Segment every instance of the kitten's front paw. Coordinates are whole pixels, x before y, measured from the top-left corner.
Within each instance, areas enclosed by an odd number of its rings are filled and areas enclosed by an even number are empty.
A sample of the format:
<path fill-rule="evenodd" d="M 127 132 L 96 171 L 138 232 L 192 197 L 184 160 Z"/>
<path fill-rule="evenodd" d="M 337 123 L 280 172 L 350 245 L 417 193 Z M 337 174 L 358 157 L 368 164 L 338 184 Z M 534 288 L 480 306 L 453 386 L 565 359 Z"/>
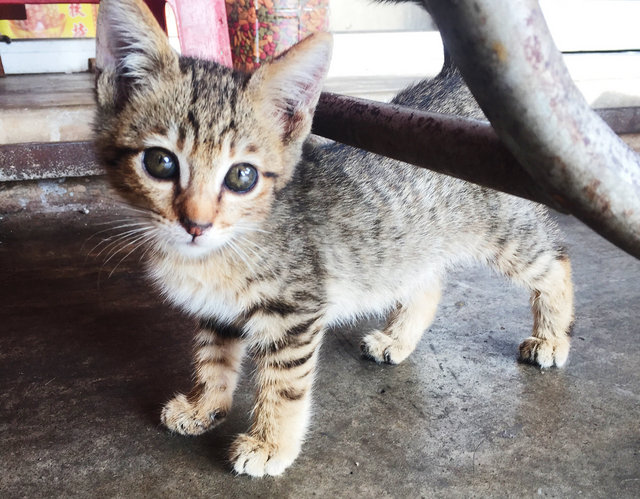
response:
<path fill-rule="evenodd" d="M 247 434 L 241 434 L 236 439 L 231 448 L 230 457 L 234 470 L 239 474 L 246 474 L 256 477 L 263 477 L 265 474 L 275 476 L 282 474 L 294 461 L 299 453 L 299 448 L 295 449 L 283 449 Z"/>
<path fill-rule="evenodd" d="M 366 358 L 373 360 L 378 363 L 385 363 L 394 365 L 398 364 L 408 357 L 412 350 L 404 347 L 397 341 L 381 331 L 377 330 L 368 334 L 363 338 L 360 346 L 362 355 Z"/>
<path fill-rule="evenodd" d="M 216 410 L 208 410 L 197 405 L 190 403 L 185 395 L 179 394 L 167 403 L 164 407 L 161 414 L 161 422 L 170 430 L 183 435 L 192 436 L 199 435 L 214 427 L 222 421 L 226 415 L 226 411 Z"/>
<path fill-rule="evenodd" d="M 544 339 L 533 337 L 529 337 L 522 342 L 519 347 L 520 357 L 520 361 L 538 365 L 542 368 L 547 368 L 552 366 L 563 367 L 567 360 L 570 346 L 568 338 L 558 339 L 560 338 Z"/>

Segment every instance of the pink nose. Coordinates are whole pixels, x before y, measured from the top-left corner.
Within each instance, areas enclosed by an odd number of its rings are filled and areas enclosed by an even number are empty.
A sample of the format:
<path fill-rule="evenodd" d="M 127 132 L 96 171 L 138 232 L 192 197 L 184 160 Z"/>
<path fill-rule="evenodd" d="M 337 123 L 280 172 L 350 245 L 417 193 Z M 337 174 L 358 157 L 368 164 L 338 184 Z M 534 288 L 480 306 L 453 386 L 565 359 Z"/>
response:
<path fill-rule="evenodd" d="M 182 218 L 180 221 L 181 224 L 189 234 L 193 236 L 194 238 L 203 235 L 204 231 L 212 226 L 212 223 L 202 224 L 197 223 L 192 221 L 187 218 Z"/>

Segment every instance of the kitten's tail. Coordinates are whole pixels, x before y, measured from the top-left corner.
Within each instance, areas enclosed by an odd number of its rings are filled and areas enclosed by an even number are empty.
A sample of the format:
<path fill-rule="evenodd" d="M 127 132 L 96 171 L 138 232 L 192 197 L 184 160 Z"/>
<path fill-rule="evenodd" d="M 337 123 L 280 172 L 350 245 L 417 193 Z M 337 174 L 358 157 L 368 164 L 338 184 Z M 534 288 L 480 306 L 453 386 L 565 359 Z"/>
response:
<path fill-rule="evenodd" d="M 399 92 L 391 102 L 395 104 L 411 107 L 425 111 L 456 115 L 471 118 L 485 120 L 486 118 L 465 83 L 458 69 L 455 65 L 449 53 L 445 47 L 444 52 L 444 64 L 439 74 L 432 78 L 425 79 Z"/>

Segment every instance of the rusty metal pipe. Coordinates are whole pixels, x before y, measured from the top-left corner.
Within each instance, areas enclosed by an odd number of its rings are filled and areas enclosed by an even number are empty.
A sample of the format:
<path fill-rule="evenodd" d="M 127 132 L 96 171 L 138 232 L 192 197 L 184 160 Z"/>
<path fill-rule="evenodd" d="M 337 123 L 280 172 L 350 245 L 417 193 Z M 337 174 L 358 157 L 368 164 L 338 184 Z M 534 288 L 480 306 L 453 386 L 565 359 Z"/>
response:
<path fill-rule="evenodd" d="M 410 108 L 328 93 L 322 93 L 314 121 L 314 133 L 380 154 L 535 201 L 563 210 L 553 199 L 547 198 L 545 191 L 537 187 L 531 177 L 500 141 L 490 125 L 486 122 L 419 111 Z M 91 141 L 74 142 L 28 143 L 0 145 L 0 181 L 29 180 L 106 174 L 104 168 L 95 160 Z M 621 133 L 640 133 L 637 108 L 624 109 L 606 109 L 597 111 L 607 123 Z"/>
<path fill-rule="evenodd" d="M 501 139 L 530 175 L 555 201 L 599 233 L 629 253 L 640 258 L 640 160 L 590 108 L 573 83 L 549 32 L 537 0 L 425 0 L 447 47 L 473 93 Z"/>
<path fill-rule="evenodd" d="M 313 126 L 313 133 L 353 146 L 452 176 L 487 187 L 546 204 L 560 210 L 564 209 L 537 186 L 533 179 L 501 142 L 489 124 L 483 121 L 420 111 L 406 107 L 329 93 L 323 93 L 316 109 Z"/>

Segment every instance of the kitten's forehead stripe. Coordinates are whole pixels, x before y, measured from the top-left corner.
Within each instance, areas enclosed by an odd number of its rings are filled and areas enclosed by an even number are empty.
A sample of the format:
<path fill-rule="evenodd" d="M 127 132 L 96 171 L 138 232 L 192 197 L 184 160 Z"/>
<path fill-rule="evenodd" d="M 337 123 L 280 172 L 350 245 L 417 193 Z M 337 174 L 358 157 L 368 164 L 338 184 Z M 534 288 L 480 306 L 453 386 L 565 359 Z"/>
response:
<path fill-rule="evenodd" d="M 177 147 L 180 151 L 184 150 L 185 141 L 186 139 L 187 131 L 184 125 L 181 124 L 178 129 L 178 138 L 176 143 Z"/>
<path fill-rule="evenodd" d="M 200 92 L 199 87 L 200 89 L 200 79 L 196 77 L 196 73 L 195 66 L 192 66 L 191 71 L 191 86 L 192 90 L 191 103 L 192 106 L 196 104 L 199 98 Z"/>
<path fill-rule="evenodd" d="M 196 143 L 199 139 L 199 135 L 200 127 L 199 121 L 196 117 L 192 109 L 190 109 L 187 114 L 187 119 L 190 126 L 193 131 L 194 136 L 194 140 Z"/>
<path fill-rule="evenodd" d="M 220 133 L 220 137 L 224 137 L 228 136 L 232 134 L 235 136 L 235 131 L 236 133 L 237 129 L 236 123 L 234 119 L 231 119 L 227 125 L 218 133 Z M 235 150 L 235 142 L 232 138 L 232 140 L 230 144 L 230 150 Z"/>
<path fill-rule="evenodd" d="M 235 117 L 239 96 L 243 90 L 246 77 L 214 62 L 182 57 L 180 61 L 181 72 L 186 78 L 183 84 L 188 94 L 188 102 L 187 107 L 184 111 L 184 124 L 192 130 L 195 143 L 206 143 L 217 144 L 230 131 L 235 131 L 238 127 Z"/>

